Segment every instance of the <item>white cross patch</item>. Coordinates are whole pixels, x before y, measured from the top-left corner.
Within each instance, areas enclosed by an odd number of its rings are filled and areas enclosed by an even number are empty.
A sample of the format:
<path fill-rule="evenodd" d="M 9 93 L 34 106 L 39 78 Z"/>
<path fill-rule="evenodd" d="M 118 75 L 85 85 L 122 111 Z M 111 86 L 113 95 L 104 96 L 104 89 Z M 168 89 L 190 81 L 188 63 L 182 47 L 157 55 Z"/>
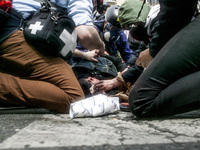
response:
<path fill-rule="evenodd" d="M 70 51 L 73 53 L 77 45 L 76 40 L 77 42 L 77 35 L 75 29 L 72 33 L 71 35 L 65 28 L 59 37 L 65 44 L 65 45 L 62 49 L 60 53 L 64 56 L 66 56 L 69 52 Z"/>
<path fill-rule="evenodd" d="M 37 30 L 40 30 L 44 27 L 40 25 L 42 23 L 37 21 L 36 22 L 35 24 L 30 24 L 30 25 L 28 29 L 32 29 L 31 32 L 31 34 L 36 34 Z"/>

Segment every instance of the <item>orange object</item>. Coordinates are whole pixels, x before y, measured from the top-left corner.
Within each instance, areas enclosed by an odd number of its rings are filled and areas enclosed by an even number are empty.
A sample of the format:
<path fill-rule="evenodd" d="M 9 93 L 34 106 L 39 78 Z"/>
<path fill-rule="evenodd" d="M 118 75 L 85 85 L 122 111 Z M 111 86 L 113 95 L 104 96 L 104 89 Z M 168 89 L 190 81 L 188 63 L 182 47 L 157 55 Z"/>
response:
<path fill-rule="evenodd" d="M 128 106 L 129 106 L 129 105 L 128 101 L 127 103 L 123 102 L 122 104 L 121 102 L 121 105 Z"/>
<path fill-rule="evenodd" d="M 129 105 L 129 103 L 120 103 L 120 110 L 123 111 L 130 112 Z"/>

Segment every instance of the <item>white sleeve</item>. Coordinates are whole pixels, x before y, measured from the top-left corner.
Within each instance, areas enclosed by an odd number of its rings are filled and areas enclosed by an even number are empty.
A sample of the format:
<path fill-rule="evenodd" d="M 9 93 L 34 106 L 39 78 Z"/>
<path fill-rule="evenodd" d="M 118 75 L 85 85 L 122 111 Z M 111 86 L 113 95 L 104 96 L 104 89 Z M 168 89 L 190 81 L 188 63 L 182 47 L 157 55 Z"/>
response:
<path fill-rule="evenodd" d="M 33 0 L 13 0 L 13 7 L 14 9 L 22 14 L 23 18 L 27 18 L 30 14 L 31 13 L 37 11 L 41 6 L 41 4 L 40 3 Z"/>
<path fill-rule="evenodd" d="M 93 25 L 93 18 L 92 14 L 93 6 L 92 0 L 69 0 L 68 7 L 69 17 L 71 17 L 75 23 L 77 25 L 75 26 L 82 25 Z"/>

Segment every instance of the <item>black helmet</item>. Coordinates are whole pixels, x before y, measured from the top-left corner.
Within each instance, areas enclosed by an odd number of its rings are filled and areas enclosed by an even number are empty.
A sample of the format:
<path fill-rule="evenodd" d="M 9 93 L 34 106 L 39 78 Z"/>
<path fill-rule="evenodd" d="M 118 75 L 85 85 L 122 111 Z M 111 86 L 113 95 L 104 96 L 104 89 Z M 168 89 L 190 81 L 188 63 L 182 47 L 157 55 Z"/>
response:
<path fill-rule="evenodd" d="M 118 14 L 120 6 L 118 5 L 113 5 L 109 8 L 108 8 L 105 14 L 105 20 L 110 23 L 114 26 L 120 28 L 122 27 L 120 26 L 119 21 Z"/>
<path fill-rule="evenodd" d="M 105 10 L 106 13 L 107 8 L 111 6 L 107 3 L 103 3 L 103 4 L 98 7 L 100 8 L 97 8 L 97 10 L 99 14 L 103 14 Z"/>
<path fill-rule="evenodd" d="M 99 6 L 100 8 L 103 4 L 103 0 L 92 0 L 93 4 L 93 8 L 94 6 L 93 11 L 93 12 L 99 9 Z"/>

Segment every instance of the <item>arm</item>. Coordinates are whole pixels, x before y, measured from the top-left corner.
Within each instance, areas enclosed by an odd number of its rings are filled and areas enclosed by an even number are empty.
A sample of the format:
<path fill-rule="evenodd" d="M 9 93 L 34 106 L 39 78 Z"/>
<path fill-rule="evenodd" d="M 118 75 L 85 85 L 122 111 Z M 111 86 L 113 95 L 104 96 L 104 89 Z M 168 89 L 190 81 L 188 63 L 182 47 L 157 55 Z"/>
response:
<path fill-rule="evenodd" d="M 135 83 L 136 81 L 142 73 L 143 72 L 143 68 L 141 68 L 135 65 L 136 66 L 130 67 L 126 72 L 125 70 L 122 74 L 122 79 L 127 83 L 128 82 Z"/>
<path fill-rule="evenodd" d="M 114 79 L 106 80 L 101 80 L 97 83 L 95 84 L 93 88 L 94 92 L 94 93 L 98 93 L 98 92 L 103 91 L 106 92 L 104 91 L 109 91 L 113 89 L 114 88 L 119 87 L 119 86 L 124 84 L 118 80 L 116 79 L 118 78 L 112 78 Z"/>
<path fill-rule="evenodd" d="M 98 50 L 94 50 L 85 52 L 83 52 L 77 49 L 76 48 L 73 54 L 74 57 L 79 57 L 83 59 L 85 59 L 91 61 L 97 62 L 98 60 L 94 58 L 97 56 L 98 56 Z"/>
<path fill-rule="evenodd" d="M 120 37 L 116 44 L 117 47 L 123 60 L 127 63 L 128 61 L 132 56 L 133 55 L 133 51 L 130 49 L 129 45 L 128 40 L 124 32 L 121 32 L 120 35 Z"/>
<path fill-rule="evenodd" d="M 63 3 L 66 2 L 67 4 L 68 12 L 69 17 L 72 18 L 76 25 L 76 30 L 78 38 L 78 43 L 79 43 L 85 48 L 89 50 L 98 49 L 99 49 L 99 55 L 103 54 L 105 50 L 105 47 L 103 41 L 101 40 L 99 35 L 96 29 L 94 28 L 93 23 L 93 15 L 92 13 L 93 9 L 93 5 L 92 0 L 72 0 L 66 1 L 64 0 Z"/>
<path fill-rule="evenodd" d="M 156 55 L 160 50 L 168 41 L 173 35 L 174 35 L 183 27 L 188 23 L 189 23 L 193 16 L 196 9 L 197 4 L 197 0 L 187 0 L 183 1 L 173 0 L 166 1 L 160 0 L 160 4 L 161 8 L 156 18 L 157 20 L 153 27 L 152 34 L 151 32 L 152 36 L 150 46 L 150 53 L 152 57 L 155 57 Z"/>
<path fill-rule="evenodd" d="M 140 53 L 138 59 L 136 61 L 136 65 L 140 66 L 144 68 L 145 68 L 150 64 L 153 59 L 153 57 L 151 56 L 149 48 L 141 52 Z"/>
<path fill-rule="evenodd" d="M 104 53 L 105 49 L 105 45 L 103 41 L 101 39 L 96 29 L 92 26 L 84 25 L 79 25 L 81 26 L 77 26 L 76 29 L 77 34 L 78 38 L 78 42 L 84 47 L 88 49 L 88 50 L 99 49 L 99 50 L 98 54 L 101 55 Z"/>
<path fill-rule="evenodd" d="M 165 1 L 161 0 L 160 3 L 161 8 L 160 11 L 155 19 L 157 20 L 154 24 L 151 32 L 152 36 L 150 42 L 149 48 L 144 51 L 140 53 L 138 60 L 136 62 L 137 65 L 146 68 L 157 54 L 168 41 L 183 27 L 188 23 L 189 23 L 196 9 L 196 0 L 189 1 L 191 0 L 181 1 L 177 1 L 179 0 L 173 1 Z"/>

